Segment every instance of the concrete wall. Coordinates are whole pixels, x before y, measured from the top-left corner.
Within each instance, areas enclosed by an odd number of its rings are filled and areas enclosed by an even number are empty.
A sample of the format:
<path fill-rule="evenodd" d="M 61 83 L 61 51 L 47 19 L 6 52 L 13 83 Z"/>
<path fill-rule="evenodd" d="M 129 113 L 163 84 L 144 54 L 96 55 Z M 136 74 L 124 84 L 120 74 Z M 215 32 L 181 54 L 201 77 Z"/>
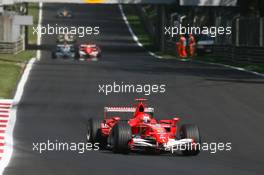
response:
<path fill-rule="evenodd" d="M 1 23 L 0 28 L 0 41 L 5 42 L 12 42 L 16 40 L 17 34 L 14 33 L 18 32 L 20 31 L 17 31 L 13 25 L 13 15 L 15 14 L 9 13 L 3 13 L 1 17 L 0 18 Z"/>
<path fill-rule="evenodd" d="M 24 16 L 16 15 L 16 13 L 14 12 L 4 12 L 0 17 L 0 41 L 5 42 L 17 42 L 20 38 L 21 40 L 21 26 L 26 25 L 32 25 L 33 23 L 33 17 L 31 16 Z"/>

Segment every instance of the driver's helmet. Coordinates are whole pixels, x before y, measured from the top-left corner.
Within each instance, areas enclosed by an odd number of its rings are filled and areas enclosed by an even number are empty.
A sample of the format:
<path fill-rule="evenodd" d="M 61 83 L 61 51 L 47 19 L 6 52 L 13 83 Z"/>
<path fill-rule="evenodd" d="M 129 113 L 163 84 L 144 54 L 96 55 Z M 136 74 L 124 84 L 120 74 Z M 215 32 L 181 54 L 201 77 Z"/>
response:
<path fill-rule="evenodd" d="M 151 116 L 148 114 L 144 114 L 142 119 L 144 123 L 150 123 L 151 120 Z"/>
<path fill-rule="evenodd" d="M 65 8 L 63 11 L 63 16 L 67 16 L 68 14 L 68 12 Z"/>
<path fill-rule="evenodd" d="M 64 36 L 64 38 L 66 41 L 70 41 L 70 40 L 72 36 L 68 33 L 67 32 Z"/>
<path fill-rule="evenodd" d="M 64 44 L 63 50 L 64 48 L 64 51 L 70 51 L 70 49 L 71 49 L 69 45 L 67 45 L 66 41 Z"/>

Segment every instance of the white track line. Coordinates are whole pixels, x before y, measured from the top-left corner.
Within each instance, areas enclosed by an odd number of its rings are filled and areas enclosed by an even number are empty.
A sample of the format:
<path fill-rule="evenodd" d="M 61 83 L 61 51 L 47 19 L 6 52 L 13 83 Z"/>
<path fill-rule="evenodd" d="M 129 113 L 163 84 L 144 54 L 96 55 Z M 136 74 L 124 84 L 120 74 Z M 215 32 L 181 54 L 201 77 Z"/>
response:
<path fill-rule="evenodd" d="M 123 19 L 125 23 L 126 24 L 129 31 L 133 39 L 136 43 L 137 45 L 143 48 L 148 52 L 148 54 L 152 56 L 160 59 L 164 57 L 157 55 L 154 53 L 145 49 L 143 45 L 141 44 L 138 38 L 133 31 L 126 16 L 124 12 L 123 7 L 120 3 L 119 5 L 119 8 Z"/>
<path fill-rule="evenodd" d="M 133 39 L 137 44 L 138 46 L 142 47 L 144 46 L 140 43 L 138 38 L 134 33 L 130 25 L 126 16 L 124 12 L 123 7 L 120 3 L 119 5 L 119 8 L 123 19 L 128 28 L 129 31 Z"/>
<path fill-rule="evenodd" d="M 244 69 L 244 68 L 234 66 L 222 64 L 221 63 L 217 63 L 207 62 L 203 61 L 193 60 L 195 62 L 205 64 L 220 66 L 225 67 L 230 69 L 234 69 L 236 70 L 245 72 L 253 74 L 259 76 L 264 77 L 264 74 L 262 73 L 257 72 Z"/>
<path fill-rule="evenodd" d="M 232 66 L 219 63 L 212 63 L 208 62 L 200 61 L 193 60 L 193 62 L 201 63 L 204 64 L 220 66 L 225 67 L 231 69 L 235 69 L 235 70 L 247 72 L 258 76 L 264 77 L 264 74 L 253 71 L 250 71 L 240 67 Z M 132 37 L 138 46 L 143 47 L 144 49 L 144 47 L 140 42 L 138 38 L 135 34 L 132 29 L 124 12 L 123 8 L 121 4 L 119 4 L 119 8 L 123 19 L 128 28 L 129 31 Z M 150 55 L 159 59 L 165 58 L 166 57 L 160 56 L 152 52 L 145 49 L 148 53 Z M 177 60 L 185 62 L 185 60 L 177 59 Z"/>
<path fill-rule="evenodd" d="M 39 10 L 40 8 L 39 12 L 39 16 L 38 27 L 41 28 L 42 19 L 42 15 L 43 11 L 42 13 L 43 3 L 39 3 Z M 37 46 L 40 46 L 41 44 L 41 32 L 38 32 L 37 42 Z M 41 56 L 41 52 L 39 48 L 37 51 L 36 58 L 37 56 L 37 60 L 40 60 Z"/>
<path fill-rule="evenodd" d="M 10 116 L 7 128 L 6 127 L 5 140 L 5 151 L 1 160 L 0 161 L 0 175 L 2 175 L 5 169 L 10 161 L 13 151 L 13 132 L 16 119 L 17 109 L 17 103 L 18 105 L 20 101 L 23 94 L 24 88 L 25 85 L 27 81 L 31 70 L 33 66 L 36 59 L 36 58 L 32 58 L 28 63 L 18 84 L 15 95 L 13 100 L 13 104 L 12 108 L 10 112 Z M 42 20 L 42 3 L 39 3 L 39 20 L 38 25 L 41 26 Z M 41 35 L 38 35 L 38 37 L 37 44 L 40 45 L 41 43 Z M 41 53 L 39 49 L 37 52 L 37 59 L 39 60 L 41 55 Z M 0 133 L 0 136 L 4 135 Z"/>
<path fill-rule="evenodd" d="M 123 8 L 121 4 L 119 4 L 119 8 L 122 15 L 122 17 L 124 21 L 127 26 L 130 33 L 133 39 L 137 44 L 138 46 L 142 47 L 144 46 L 140 43 L 138 38 L 133 31 L 125 14 L 123 10 Z"/>

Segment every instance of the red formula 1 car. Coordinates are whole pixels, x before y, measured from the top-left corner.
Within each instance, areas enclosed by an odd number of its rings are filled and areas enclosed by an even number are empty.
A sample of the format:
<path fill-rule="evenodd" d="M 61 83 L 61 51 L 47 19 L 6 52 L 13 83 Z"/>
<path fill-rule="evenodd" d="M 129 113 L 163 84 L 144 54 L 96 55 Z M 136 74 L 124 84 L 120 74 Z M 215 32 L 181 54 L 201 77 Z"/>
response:
<path fill-rule="evenodd" d="M 139 102 L 132 107 L 105 107 L 105 116 L 103 120 L 95 119 L 90 119 L 88 123 L 87 140 L 92 143 L 99 143 L 101 148 L 110 148 L 113 152 L 120 153 L 128 153 L 131 151 L 149 151 L 158 153 L 165 152 L 169 152 L 176 149 L 179 150 L 185 155 L 196 155 L 201 151 L 196 146 L 201 143 L 198 126 L 192 124 L 182 125 L 178 132 L 178 126 L 179 118 L 174 118 L 167 120 L 157 120 L 153 118 L 154 109 L 146 106 L 145 99 L 135 99 Z M 110 115 L 116 113 L 124 113 L 129 112 L 133 113 L 128 120 L 123 120 L 120 116 Z"/>
<path fill-rule="evenodd" d="M 95 44 L 81 44 L 79 47 L 79 55 L 81 60 L 93 61 L 97 61 L 97 59 L 101 57 L 101 49 Z"/>

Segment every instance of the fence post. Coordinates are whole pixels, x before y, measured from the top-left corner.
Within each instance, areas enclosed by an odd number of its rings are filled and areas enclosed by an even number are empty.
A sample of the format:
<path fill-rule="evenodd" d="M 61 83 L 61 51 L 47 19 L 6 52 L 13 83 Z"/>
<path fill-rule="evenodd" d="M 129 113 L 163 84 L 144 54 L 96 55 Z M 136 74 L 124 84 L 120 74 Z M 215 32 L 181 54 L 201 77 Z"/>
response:
<path fill-rule="evenodd" d="M 236 39 L 235 46 L 238 47 L 239 45 L 239 41 L 240 43 L 239 38 L 239 18 L 237 18 L 236 21 Z"/>
<path fill-rule="evenodd" d="M 29 34 L 28 33 L 29 31 L 28 28 L 27 24 L 24 28 L 24 46 L 23 50 L 28 49 Z M 25 3 L 25 7 L 26 11 L 25 11 L 24 15 L 28 15 L 28 3 Z"/>
<path fill-rule="evenodd" d="M 161 34 L 160 41 L 160 48 L 161 52 L 165 52 L 165 39 L 164 28 L 166 24 L 166 18 L 165 5 L 162 5 L 159 9 L 160 21 L 158 22 L 160 22 L 159 26 L 160 24 L 160 29 L 159 33 Z"/>
<path fill-rule="evenodd" d="M 260 24 L 260 35 L 259 40 L 260 38 L 259 43 L 260 47 L 264 46 L 263 45 L 263 18 L 260 18 L 260 22 L 259 20 Z"/>

